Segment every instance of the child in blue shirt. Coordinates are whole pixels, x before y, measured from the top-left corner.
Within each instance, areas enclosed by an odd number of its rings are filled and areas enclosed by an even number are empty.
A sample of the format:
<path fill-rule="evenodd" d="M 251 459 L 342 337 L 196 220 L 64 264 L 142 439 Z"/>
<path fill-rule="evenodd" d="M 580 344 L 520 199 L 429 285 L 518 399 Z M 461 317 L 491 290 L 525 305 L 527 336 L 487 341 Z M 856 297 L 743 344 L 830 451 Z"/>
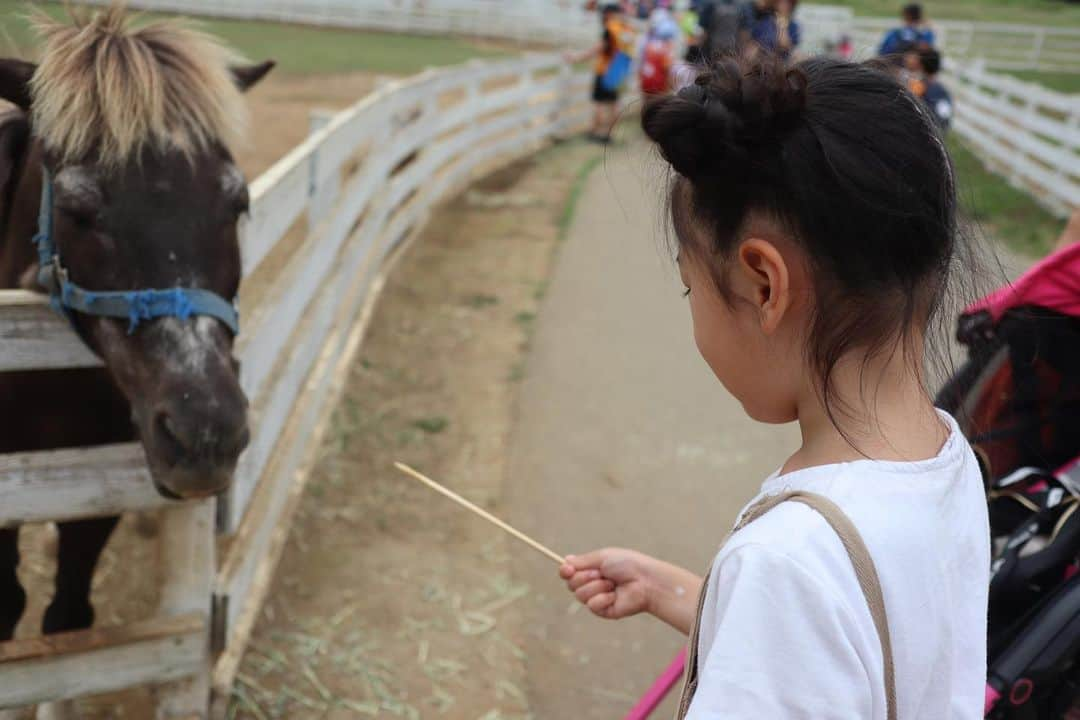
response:
<path fill-rule="evenodd" d="M 883 56 L 890 56 L 899 57 L 908 47 L 933 47 L 935 39 L 933 31 L 923 23 L 923 14 L 921 4 L 913 3 L 903 7 L 901 14 L 904 25 L 887 32 L 879 48 L 878 55 Z"/>

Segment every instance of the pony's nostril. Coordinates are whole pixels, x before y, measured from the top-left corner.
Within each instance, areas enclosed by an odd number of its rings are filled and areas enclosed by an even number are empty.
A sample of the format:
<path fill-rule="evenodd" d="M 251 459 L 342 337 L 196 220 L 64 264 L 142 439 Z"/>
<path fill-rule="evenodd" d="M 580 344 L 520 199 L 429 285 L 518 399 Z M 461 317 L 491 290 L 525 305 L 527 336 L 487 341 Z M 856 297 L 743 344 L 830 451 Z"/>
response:
<path fill-rule="evenodd" d="M 176 439 L 178 435 L 175 425 L 171 417 L 166 415 L 162 421 L 162 425 L 163 429 L 167 434 Z"/>
<path fill-rule="evenodd" d="M 188 449 L 187 445 L 177 427 L 175 422 L 171 416 L 164 412 L 158 414 L 155 422 L 157 431 L 163 442 L 167 444 L 172 451 L 176 453 L 182 453 Z"/>
<path fill-rule="evenodd" d="M 226 418 L 208 418 L 200 416 L 188 417 L 171 413 L 163 409 L 155 415 L 153 430 L 158 451 L 168 464 L 181 463 L 185 464 L 200 463 L 225 466 L 235 462 L 250 440 L 249 430 L 245 418 L 228 422 Z"/>

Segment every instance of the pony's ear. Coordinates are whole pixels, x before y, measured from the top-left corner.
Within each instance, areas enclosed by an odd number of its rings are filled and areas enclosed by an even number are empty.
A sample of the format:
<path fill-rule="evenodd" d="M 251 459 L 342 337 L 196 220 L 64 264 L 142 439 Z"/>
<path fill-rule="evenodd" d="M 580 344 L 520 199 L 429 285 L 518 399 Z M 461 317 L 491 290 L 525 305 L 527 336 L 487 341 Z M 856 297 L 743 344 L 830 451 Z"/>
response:
<path fill-rule="evenodd" d="M 7 205 L 13 194 L 12 185 L 15 181 L 15 174 L 25 150 L 29 135 L 29 124 L 26 114 L 19 110 L 9 110 L 5 112 L 0 112 L 0 226 L 2 226 L 9 211 Z"/>
<path fill-rule="evenodd" d="M 234 66 L 230 68 L 234 81 L 239 89 L 244 93 L 256 84 L 275 67 L 276 62 L 272 60 L 268 60 L 255 65 L 241 66 Z"/>
<path fill-rule="evenodd" d="M 29 110 L 31 105 L 30 81 L 36 69 L 36 64 L 11 58 L 0 58 L 0 98 L 13 103 L 24 110 Z"/>

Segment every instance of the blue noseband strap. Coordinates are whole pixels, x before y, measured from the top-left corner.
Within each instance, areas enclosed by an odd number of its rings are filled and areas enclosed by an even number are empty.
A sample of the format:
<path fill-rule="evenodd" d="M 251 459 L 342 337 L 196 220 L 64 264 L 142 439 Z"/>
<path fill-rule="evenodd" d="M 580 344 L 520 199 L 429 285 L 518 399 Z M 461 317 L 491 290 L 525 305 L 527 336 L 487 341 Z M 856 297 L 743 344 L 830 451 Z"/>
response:
<path fill-rule="evenodd" d="M 42 193 L 38 229 L 33 241 L 37 247 L 39 259 L 39 283 L 49 290 L 52 305 L 70 319 L 73 312 L 128 320 L 128 334 L 135 332 L 141 322 L 163 317 L 175 317 L 183 321 L 193 316 L 206 316 L 216 318 L 226 325 L 235 336 L 239 331 L 239 318 L 235 305 L 209 290 L 194 288 L 146 289 L 126 291 L 90 291 L 70 281 L 58 255 L 53 239 L 52 226 L 52 182 L 48 170 L 43 169 Z"/>
<path fill-rule="evenodd" d="M 128 333 L 133 333 L 141 322 L 162 317 L 175 317 L 181 320 L 200 315 L 218 318 L 235 334 L 239 333 L 238 314 L 233 305 L 214 293 L 206 290 L 186 288 L 174 288 L 166 290 L 145 290 L 110 292 L 96 292 L 86 290 L 70 282 L 62 282 L 59 303 L 64 309 L 87 314 L 128 320 Z"/>

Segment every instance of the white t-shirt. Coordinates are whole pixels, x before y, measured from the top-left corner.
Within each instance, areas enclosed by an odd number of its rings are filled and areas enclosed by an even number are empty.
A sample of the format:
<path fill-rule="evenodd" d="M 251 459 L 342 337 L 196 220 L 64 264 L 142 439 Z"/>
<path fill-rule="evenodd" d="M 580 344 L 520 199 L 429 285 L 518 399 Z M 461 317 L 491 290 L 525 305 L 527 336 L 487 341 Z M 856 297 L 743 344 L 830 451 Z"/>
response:
<path fill-rule="evenodd" d="M 835 532 L 815 510 L 801 503 L 786 501 L 733 535 L 714 560 L 700 627 L 697 690 L 687 716 L 691 720 L 841 720 L 886 720 L 882 656 L 878 636 L 849 558 Z M 937 457 L 919 462 L 858 461 L 811 468 L 767 479 L 759 496 L 797 489 L 823 494 L 837 504 L 857 527 L 873 558 L 882 585 L 893 650 L 899 720 L 974 720 L 982 718 L 986 672 L 986 627 L 990 550 L 987 508 L 977 461 L 953 419 L 942 413 L 953 431 Z"/>

